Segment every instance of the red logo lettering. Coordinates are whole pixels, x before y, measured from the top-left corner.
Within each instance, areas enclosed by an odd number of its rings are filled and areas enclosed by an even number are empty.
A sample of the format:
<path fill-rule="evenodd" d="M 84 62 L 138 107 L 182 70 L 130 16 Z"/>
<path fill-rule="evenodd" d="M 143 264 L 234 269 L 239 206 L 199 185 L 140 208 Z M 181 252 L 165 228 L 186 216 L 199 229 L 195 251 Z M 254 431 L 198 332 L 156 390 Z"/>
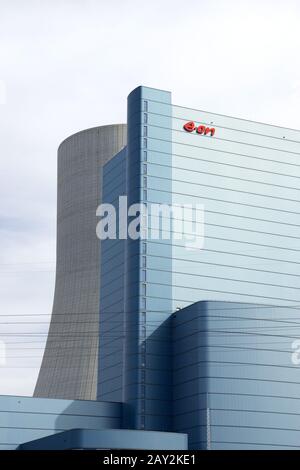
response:
<path fill-rule="evenodd" d="M 204 125 L 202 125 L 196 126 L 195 122 L 191 121 L 190 121 L 185 124 L 184 123 L 183 129 L 188 132 L 190 133 L 194 131 L 199 134 L 202 135 L 209 135 L 213 137 L 215 135 L 216 129 L 214 128 L 207 127 Z"/>
<path fill-rule="evenodd" d="M 192 121 L 191 121 L 187 123 L 182 127 L 188 132 L 191 132 L 195 130 L 195 126 L 196 127 L 194 122 Z"/>
<path fill-rule="evenodd" d="M 197 127 L 196 132 L 199 134 L 205 134 L 206 136 L 206 127 L 202 125 L 201 125 Z"/>
<path fill-rule="evenodd" d="M 214 136 L 215 132 L 215 128 L 211 128 L 207 127 L 205 129 L 205 135 L 208 135 L 210 133 L 211 136 Z"/>

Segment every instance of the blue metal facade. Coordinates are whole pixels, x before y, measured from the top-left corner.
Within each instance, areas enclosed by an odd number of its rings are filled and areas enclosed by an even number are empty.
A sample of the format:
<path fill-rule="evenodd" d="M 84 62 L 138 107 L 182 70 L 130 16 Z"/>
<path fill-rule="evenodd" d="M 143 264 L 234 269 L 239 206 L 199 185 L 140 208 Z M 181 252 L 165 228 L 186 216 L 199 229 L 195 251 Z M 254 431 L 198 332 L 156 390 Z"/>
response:
<path fill-rule="evenodd" d="M 140 449 L 155 450 L 183 450 L 187 449 L 187 435 L 178 433 L 165 433 L 157 431 L 145 431 L 114 429 L 99 429 L 95 430 L 75 429 L 70 430 L 26 443 L 20 446 L 20 450 L 49 450 L 94 449 L 131 449 L 136 450 Z"/>
<path fill-rule="evenodd" d="M 299 163 L 300 145 L 300 132 L 172 105 L 169 93 L 142 87 L 135 90 L 129 95 L 128 110 L 128 188 L 129 204 L 139 202 L 187 205 L 203 204 L 205 217 L 204 230 L 204 247 L 200 250 L 188 250 L 184 240 L 148 240 L 144 243 L 146 252 L 142 254 L 142 242 L 127 242 L 127 287 L 125 377 L 125 401 L 132 419 L 130 426 L 141 429 L 170 429 L 171 421 L 165 415 L 173 415 L 167 403 L 171 393 L 170 383 L 170 313 L 199 301 L 240 302 L 251 302 L 256 305 L 271 304 L 279 308 L 276 320 L 285 322 L 287 313 L 281 307 L 297 307 L 300 300 L 300 287 L 298 270 L 300 261 L 298 217 L 300 213 L 300 167 Z M 214 136 L 186 132 L 183 127 L 186 122 L 191 120 L 198 124 L 215 127 L 216 132 Z M 256 381 L 253 369 L 231 365 L 236 374 L 245 374 L 245 370 L 249 371 L 249 384 Z M 256 327 L 257 339 L 275 325 L 263 322 Z M 286 366 L 286 374 L 292 373 L 296 379 L 297 369 L 289 362 Z M 242 327 L 237 319 L 231 323 L 232 330 Z M 294 327 L 288 350 L 298 331 Z M 262 306 L 255 308 L 271 315 L 275 310 L 264 311 Z M 142 165 L 146 158 L 146 177 L 143 173 Z M 280 393 L 273 380 L 274 393 Z M 276 370 L 269 364 L 269 375 Z M 139 294 L 144 283 L 144 298 Z"/>
<path fill-rule="evenodd" d="M 299 248 L 300 178 L 299 156 L 300 152 L 300 132 L 177 106 L 164 106 L 163 116 L 172 114 L 172 203 L 203 203 L 205 216 L 205 242 L 202 250 L 187 251 L 180 243 L 174 243 L 172 261 L 174 306 L 183 307 L 200 300 L 212 300 L 292 305 L 299 304 L 300 296 L 299 270 L 300 254 Z M 214 137 L 185 132 L 183 128 L 184 123 L 191 120 L 209 126 L 213 125 L 216 130 Z M 162 153 L 161 164 L 164 158 Z"/>
<path fill-rule="evenodd" d="M 139 239 L 135 240 L 128 239 L 126 244 L 125 299 L 125 343 L 124 366 L 124 420 L 125 426 L 137 429 L 171 430 L 172 411 L 170 398 L 172 391 L 170 326 L 168 320 L 172 312 L 171 258 L 172 250 L 171 240 L 165 240 L 163 244 L 164 258 L 158 258 L 162 245 L 148 240 Z M 160 140 L 160 128 L 151 125 L 153 119 L 162 114 L 162 103 L 170 105 L 172 95 L 168 92 L 140 87 L 130 94 L 128 98 L 127 185 L 128 205 L 152 202 L 159 194 L 151 189 L 155 179 L 154 175 L 149 174 L 149 169 L 155 167 L 153 160 L 153 145 Z M 160 143 L 171 156 L 171 117 L 167 116 L 163 122 L 168 131 L 168 139 Z M 167 199 L 171 204 L 171 177 L 162 184 Z M 160 277 L 161 269 L 168 273 L 168 279 L 164 286 Z M 160 288 L 160 296 L 156 294 Z M 171 175 L 171 165 L 168 171 Z M 157 328 L 163 324 L 163 329 Z M 162 202 L 159 196 L 158 202 Z"/>
<path fill-rule="evenodd" d="M 42 438 L 71 429 L 77 428 L 94 430 L 101 429 L 115 429 L 121 427 L 121 423 L 122 407 L 121 403 L 109 403 L 92 401 L 51 399 L 24 397 L 5 396 L 0 396 L 0 450 L 10 450 L 17 449 L 20 444 Z"/>
<path fill-rule="evenodd" d="M 150 432 L 127 430 L 121 429 L 122 423 L 122 403 L 81 400 L 68 400 L 7 396 L 0 396 L 0 450 L 49 450 L 74 449 L 187 449 L 187 435 L 179 433 Z"/>
<path fill-rule="evenodd" d="M 124 266 L 125 260 L 125 240 L 118 237 L 101 241 L 101 248 L 100 316 L 99 335 L 99 359 L 97 399 L 106 401 L 122 401 L 123 385 L 123 359 L 124 337 L 124 298 L 125 280 L 124 276 L 125 270 Z M 116 235 L 118 235 L 119 223 L 119 196 L 126 194 L 126 149 L 123 149 L 103 167 L 102 198 L 103 204 L 112 204 L 115 208 Z"/>
<path fill-rule="evenodd" d="M 197 302 L 173 315 L 174 431 L 185 432 L 189 434 L 189 449 L 291 449 L 300 447 L 300 397 L 299 366 L 295 366 L 292 361 L 293 350 L 291 346 L 295 336 L 298 336 L 299 308 L 244 303 L 216 302 Z"/>

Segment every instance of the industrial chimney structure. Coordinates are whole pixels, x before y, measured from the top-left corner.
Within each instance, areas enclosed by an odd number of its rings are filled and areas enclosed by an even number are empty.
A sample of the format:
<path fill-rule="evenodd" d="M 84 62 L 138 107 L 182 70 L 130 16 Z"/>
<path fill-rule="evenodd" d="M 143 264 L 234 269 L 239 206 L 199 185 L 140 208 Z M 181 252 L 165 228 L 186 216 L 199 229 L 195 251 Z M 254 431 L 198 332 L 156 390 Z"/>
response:
<path fill-rule="evenodd" d="M 96 210 L 102 199 L 102 166 L 126 145 L 127 135 L 127 124 L 118 124 L 92 128 L 77 133 L 64 140 L 58 148 L 57 229 L 57 252 L 55 294 L 51 321 L 48 338 L 34 396 L 38 397 L 93 400 L 96 396 L 98 361 L 99 313 L 100 291 L 100 241 L 96 235 Z"/>

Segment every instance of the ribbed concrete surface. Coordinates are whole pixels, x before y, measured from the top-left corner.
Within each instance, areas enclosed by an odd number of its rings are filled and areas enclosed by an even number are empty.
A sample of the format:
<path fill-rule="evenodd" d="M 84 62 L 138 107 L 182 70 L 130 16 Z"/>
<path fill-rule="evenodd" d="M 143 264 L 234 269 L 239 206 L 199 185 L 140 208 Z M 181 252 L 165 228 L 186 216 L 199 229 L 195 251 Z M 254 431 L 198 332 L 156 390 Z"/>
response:
<path fill-rule="evenodd" d="M 57 237 L 57 259 L 55 292 L 52 316 L 47 343 L 35 391 L 33 396 L 74 399 L 96 399 L 98 346 L 100 285 L 100 242 L 96 236 L 96 209 L 101 201 L 102 193 L 101 186 L 103 165 L 125 146 L 127 136 L 125 123 L 88 129 L 75 134 L 63 141 L 58 150 Z"/>

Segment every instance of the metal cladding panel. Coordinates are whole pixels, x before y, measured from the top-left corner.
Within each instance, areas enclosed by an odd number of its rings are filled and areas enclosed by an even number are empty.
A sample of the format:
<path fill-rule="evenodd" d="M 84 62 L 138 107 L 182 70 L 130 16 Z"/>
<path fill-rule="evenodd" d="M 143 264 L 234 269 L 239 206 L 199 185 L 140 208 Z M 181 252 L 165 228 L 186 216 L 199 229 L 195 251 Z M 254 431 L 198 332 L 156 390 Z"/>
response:
<path fill-rule="evenodd" d="M 96 235 L 96 210 L 102 199 L 102 166 L 126 145 L 126 124 L 120 124 L 93 128 L 74 134 L 61 144 L 58 151 L 57 237 L 57 259 L 55 293 L 52 316 L 47 343 L 38 380 L 33 396 L 78 399 L 96 399 L 98 359 L 99 313 L 100 290 L 100 242 Z"/>
<path fill-rule="evenodd" d="M 55 450 L 88 449 L 129 449 L 162 450 L 166 449 L 171 450 L 187 450 L 187 436 L 184 434 L 147 431 L 125 430 L 117 429 L 92 431 L 94 430 L 73 429 L 68 431 L 44 438 L 28 442 L 20 446 L 20 450 Z"/>
<path fill-rule="evenodd" d="M 6 396 L 0 396 L 0 449 L 15 449 L 21 444 L 25 442 L 45 437 L 57 433 L 74 428 L 93 429 L 114 429 L 121 426 L 121 411 L 122 405 L 118 403 L 101 402 L 80 400 L 67 400 L 24 397 Z"/>
<path fill-rule="evenodd" d="M 125 328 L 124 383 L 124 400 L 126 404 L 124 408 L 124 426 L 136 429 L 156 430 L 165 431 L 171 429 L 171 401 L 167 405 L 168 413 L 162 413 L 162 409 L 166 410 L 166 401 L 163 397 L 171 394 L 171 383 L 166 371 L 170 369 L 170 328 L 168 324 L 168 318 L 172 312 L 171 271 L 171 241 L 166 241 L 164 253 L 167 257 L 162 265 L 169 274 L 168 280 L 163 289 L 164 301 L 157 306 L 153 304 L 150 296 L 151 284 L 148 280 L 148 267 L 151 257 L 148 253 L 148 239 L 140 239 L 136 240 L 128 239 L 126 245 L 126 251 Z M 128 204 L 143 204 L 148 208 L 148 151 L 151 139 L 156 137 L 148 138 L 150 130 L 148 119 L 151 113 L 160 113 L 160 102 L 170 103 L 171 95 L 167 92 L 143 87 L 139 87 L 128 96 L 128 133 L 127 186 Z M 149 361 L 154 356 L 160 356 L 160 362 L 155 371 L 149 366 Z M 147 403 L 152 400 L 155 395 L 156 401 L 156 408 L 149 414 Z M 171 178 L 165 185 L 171 203 Z M 169 152 L 171 152 L 171 119 L 168 119 L 169 135 Z M 151 382 L 158 382 L 154 390 L 151 386 Z M 158 327 L 164 323 L 163 333 Z M 163 318 L 157 318 L 162 312 Z M 157 275 L 156 282 L 161 281 Z M 169 177 L 172 171 L 169 167 Z"/>
<path fill-rule="evenodd" d="M 196 303 L 177 312 L 173 319 L 174 361 L 173 365 L 174 395 L 174 431 L 187 432 L 189 436 L 189 447 L 197 449 L 299 448 L 300 407 L 300 398 L 299 367 L 293 361 L 294 350 L 292 344 L 298 334 L 295 328 L 299 321 L 299 308 L 243 303 L 209 301 Z"/>
<path fill-rule="evenodd" d="M 124 148 L 103 167 L 103 203 L 111 204 L 115 210 L 117 239 L 106 239 L 101 242 L 101 272 L 99 350 L 99 363 L 97 400 L 122 401 L 123 389 L 123 364 L 124 330 L 124 310 L 125 240 L 118 237 L 120 216 L 119 205 L 119 196 L 126 194 L 126 164 L 127 148 Z"/>
<path fill-rule="evenodd" d="M 300 131 L 292 130 L 187 108 L 161 102 L 159 113 L 149 114 L 148 149 L 148 200 L 155 202 L 161 200 L 168 202 L 169 195 L 165 188 L 170 178 L 168 166 L 172 165 L 172 203 L 181 205 L 202 205 L 204 210 L 204 246 L 198 250 L 187 250 L 185 240 L 174 240 L 172 250 L 172 277 L 173 309 L 181 308 L 200 300 L 213 300 L 294 305 L 300 302 L 298 270 L 300 262 L 298 217 L 300 213 Z M 215 129 L 214 137 L 184 130 L 184 124 L 189 121 Z M 153 283 L 159 271 L 164 284 L 166 284 L 158 262 L 149 273 Z M 170 128 L 166 122 L 167 118 L 172 120 L 171 153 L 168 149 Z M 156 297 L 157 302 L 165 300 L 159 283 Z M 163 246 L 159 249 L 159 256 L 164 258 Z"/>

